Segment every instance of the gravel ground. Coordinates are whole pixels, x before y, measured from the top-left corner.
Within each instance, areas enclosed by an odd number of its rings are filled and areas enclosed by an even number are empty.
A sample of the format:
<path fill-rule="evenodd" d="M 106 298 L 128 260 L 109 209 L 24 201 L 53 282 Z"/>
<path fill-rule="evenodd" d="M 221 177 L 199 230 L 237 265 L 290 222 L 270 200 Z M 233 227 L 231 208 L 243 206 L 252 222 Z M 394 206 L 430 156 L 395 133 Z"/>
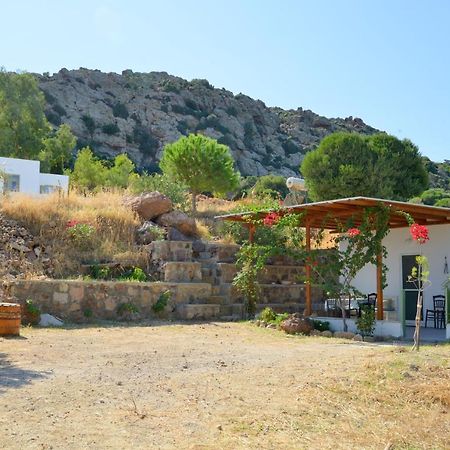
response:
<path fill-rule="evenodd" d="M 336 407 L 327 402 L 326 385 L 334 386 L 334 378 L 357 372 L 370 358 L 386 351 L 383 347 L 322 338 L 303 338 L 287 336 L 275 330 L 258 329 L 246 323 L 218 323 L 202 324 L 156 324 L 137 326 L 94 326 L 63 329 L 23 329 L 21 339 L 0 339 L 0 449 L 138 449 L 297 448 L 385 448 L 366 434 L 367 446 L 355 441 L 350 445 L 341 429 L 335 426 Z M 322 420 L 315 420 L 315 414 L 322 415 Z M 335 367 L 344 371 L 336 374 Z"/>

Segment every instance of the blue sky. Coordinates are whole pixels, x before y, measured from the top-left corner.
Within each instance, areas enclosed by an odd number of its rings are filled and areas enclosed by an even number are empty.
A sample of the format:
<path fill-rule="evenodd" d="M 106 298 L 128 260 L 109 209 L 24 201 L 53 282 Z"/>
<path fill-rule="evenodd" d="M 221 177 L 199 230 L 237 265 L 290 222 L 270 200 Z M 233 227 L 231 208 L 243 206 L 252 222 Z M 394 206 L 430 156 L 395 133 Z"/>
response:
<path fill-rule="evenodd" d="M 39 0 L 3 0 L 1 4 L 2 26 L 0 30 L 0 65 L 9 70 L 20 69 L 39 73 L 82 67 L 118 72 L 128 68 L 137 71 L 164 71 L 189 79 L 206 77 L 213 85 L 263 100 L 267 105 L 288 108 L 302 107 L 329 117 L 358 116 L 369 124 L 402 138 L 407 136 L 420 147 L 422 153 L 437 161 L 450 158 L 450 1 L 442 0 L 327 0 L 192 0 L 128 1 L 110 0 Z"/>

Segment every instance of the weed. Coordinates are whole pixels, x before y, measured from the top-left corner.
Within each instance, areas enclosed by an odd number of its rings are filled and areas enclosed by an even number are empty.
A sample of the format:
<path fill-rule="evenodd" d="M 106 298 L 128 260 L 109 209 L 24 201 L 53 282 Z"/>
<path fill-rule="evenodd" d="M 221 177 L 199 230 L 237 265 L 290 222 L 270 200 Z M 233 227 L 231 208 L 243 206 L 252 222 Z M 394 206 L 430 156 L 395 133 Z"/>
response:
<path fill-rule="evenodd" d="M 152 310 L 156 313 L 162 312 L 165 308 L 172 295 L 171 291 L 167 290 L 163 292 L 162 292 L 159 297 L 156 303 L 152 306 Z"/>

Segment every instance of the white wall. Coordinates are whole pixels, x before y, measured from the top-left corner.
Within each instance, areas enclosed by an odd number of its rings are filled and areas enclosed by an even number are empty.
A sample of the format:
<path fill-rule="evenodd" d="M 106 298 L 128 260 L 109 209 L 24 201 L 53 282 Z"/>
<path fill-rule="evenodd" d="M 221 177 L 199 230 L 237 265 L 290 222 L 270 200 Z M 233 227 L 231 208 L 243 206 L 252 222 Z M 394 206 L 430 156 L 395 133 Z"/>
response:
<path fill-rule="evenodd" d="M 401 300 L 402 288 L 402 255 L 410 255 L 419 254 L 422 248 L 423 253 L 428 259 L 430 267 L 430 276 L 431 286 L 425 289 L 424 294 L 424 311 L 428 308 L 432 309 L 433 305 L 432 300 L 433 295 L 446 294 L 442 285 L 446 281 L 450 274 L 444 274 L 444 259 L 446 255 L 449 264 L 450 266 L 450 224 L 436 225 L 429 226 L 429 235 L 430 239 L 427 243 L 420 246 L 411 239 L 409 228 L 392 229 L 383 242 L 386 248 L 388 253 L 387 257 L 384 261 L 388 269 L 387 276 L 387 286 L 384 290 L 384 298 L 396 297 Z M 376 292 L 376 268 L 372 265 L 368 265 L 359 272 L 353 283 L 355 287 L 363 293 Z"/>
<path fill-rule="evenodd" d="M 53 174 L 41 173 L 40 176 L 40 185 L 50 185 L 60 189 L 66 192 L 68 191 L 69 181 L 69 177 L 65 175 L 57 175 Z"/>
<path fill-rule="evenodd" d="M 39 161 L 0 157 L 0 170 L 4 171 L 7 174 L 20 176 L 20 192 L 28 194 L 40 194 L 40 185 L 50 185 L 61 189 L 66 192 L 68 191 L 69 177 L 64 175 L 45 174 L 40 172 L 40 163 Z M 0 186 L 1 189 L 4 186 Z"/>
<path fill-rule="evenodd" d="M 0 157 L 0 169 L 8 174 L 20 176 L 20 192 L 32 194 L 39 194 L 40 190 L 39 184 L 40 168 L 40 161 L 25 160 L 21 159 Z"/>

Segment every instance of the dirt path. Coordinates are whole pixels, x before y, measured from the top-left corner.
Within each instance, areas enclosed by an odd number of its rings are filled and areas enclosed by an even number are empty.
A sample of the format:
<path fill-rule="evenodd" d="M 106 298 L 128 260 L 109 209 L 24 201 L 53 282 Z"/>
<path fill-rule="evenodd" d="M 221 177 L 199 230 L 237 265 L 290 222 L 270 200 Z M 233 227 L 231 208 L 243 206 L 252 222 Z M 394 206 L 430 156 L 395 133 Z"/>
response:
<path fill-rule="evenodd" d="M 351 401 L 353 379 L 374 357 L 386 358 L 386 348 L 315 338 L 288 337 L 277 331 L 265 330 L 245 324 L 211 323 L 210 324 L 83 328 L 64 330 L 42 329 L 24 329 L 22 339 L 0 339 L 0 449 L 137 449 L 298 448 L 383 448 L 393 436 L 391 429 L 399 429 L 396 418 L 382 417 L 382 429 L 377 431 L 377 414 L 371 405 Z M 433 439 L 429 447 L 439 448 L 443 441 Z M 447 415 L 438 417 L 446 428 L 449 424 Z M 421 435 L 410 437 L 416 444 Z M 349 389 L 339 393 L 339 389 L 348 385 Z M 432 409 L 429 414 L 439 414 Z"/>

